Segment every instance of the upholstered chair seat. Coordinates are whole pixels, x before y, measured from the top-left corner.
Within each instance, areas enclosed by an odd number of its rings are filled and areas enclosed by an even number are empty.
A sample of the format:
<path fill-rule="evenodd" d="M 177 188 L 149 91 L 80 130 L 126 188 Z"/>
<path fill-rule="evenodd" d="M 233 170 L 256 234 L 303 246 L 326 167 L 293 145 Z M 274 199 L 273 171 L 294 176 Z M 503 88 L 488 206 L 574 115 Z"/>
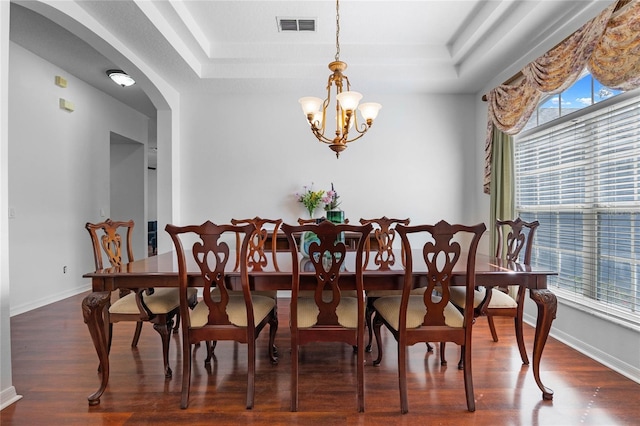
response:
<path fill-rule="evenodd" d="M 373 300 L 380 297 L 392 296 L 401 294 L 401 290 L 368 290 L 367 293 L 367 297 Z M 410 294 L 419 295 L 424 294 L 426 287 L 420 287 L 412 290 Z"/>
<path fill-rule="evenodd" d="M 149 295 L 144 294 L 143 299 L 145 306 L 154 314 L 166 314 L 178 308 L 179 308 L 179 288 L 154 288 L 153 294 Z M 136 301 L 136 297 L 135 293 L 130 293 L 125 296 L 114 301 L 109 308 L 109 313 L 114 314 L 139 314 L 139 308 Z M 192 288 L 188 290 L 188 295 L 189 299 L 197 297 L 197 288 Z"/>
<path fill-rule="evenodd" d="M 401 302 L 401 294 L 379 298 L 374 301 L 374 306 L 376 310 L 395 331 L 399 329 L 399 314 Z M 413 295 L 409 297 L 407 312 L 407 328 L 417 328 L 422 325 L 427 309 L 423 301 L 423 296 Z M 450 301 L 444 309 L 445 324 L 450 327 L 462 328 L 464 317 L 455 307 Z M 432 295 L 432 301 L 438 304 L 441 300 L 440 296 Z"/>
<path fill-rule="evenodd" d="M 230 295 L 226 310 L 230 322 L 234 325 L 240 327 L 247 327 L 247 311 L 244 297 L 239 293 Z M 270 297 L 256 295 L 252 293 L 253 311 L 255 322 L 260 323 L 269 315 L 274 308 L 276 303 L 275 299 Z M 206 326 L 209 312 L 208 306 L 204 301 L 200 301 L 196 306 L 191 313 L 191 327 L 195 328 Z"/>
<path fill-rule="evenodd" d="M 491 297 L 488 308 L 517 308 L 517 302 L 510 296 L 499 289 L 493 288 L 492 290 Z M 450 290 L 450 298 L 452 303 L 464 309 L 466 302 L 465 300 L 466 296 L 466 292 L 463 287 L 457 288 L 453 286 Z M 474 291 L 474 308 L 477 308 L 483 301 L 486 295 L 486 288 L 482 288 Z"/>
<path fill-rule="evenodd" d="M 336 313 L 340 326 L 354 330 L 357 326 L 358 314 L 356 297 L 348 297 L 342 296 L 340 302 L 336 308 Z M 312 297 L 302 297 L 298 299 L 298 328 L 309 328 L 317 325 L 317 317 L 320 311 L 315 301 Z"/>

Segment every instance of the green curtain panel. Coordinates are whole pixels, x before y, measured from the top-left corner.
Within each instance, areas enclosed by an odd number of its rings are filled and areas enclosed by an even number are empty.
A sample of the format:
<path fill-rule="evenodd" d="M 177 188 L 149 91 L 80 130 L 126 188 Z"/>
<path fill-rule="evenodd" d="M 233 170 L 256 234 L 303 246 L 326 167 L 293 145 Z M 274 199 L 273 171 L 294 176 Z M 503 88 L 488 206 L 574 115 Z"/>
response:
<path fill-rule="evenodd" d="M 491 254 L 495 253 L 497 241 L 497 235 L 495 229 L 495 221 L 499 219 L 503 220 L 514 219 L 515 211 L 515 207 L 514 203 L 515 197 L 514 153 L 513 144 L 513 137 L 502 132 L 494 125 L 492 131 L 492 150 L 491 161 L 492 177 L 490 183 L 490 244 Z"/>

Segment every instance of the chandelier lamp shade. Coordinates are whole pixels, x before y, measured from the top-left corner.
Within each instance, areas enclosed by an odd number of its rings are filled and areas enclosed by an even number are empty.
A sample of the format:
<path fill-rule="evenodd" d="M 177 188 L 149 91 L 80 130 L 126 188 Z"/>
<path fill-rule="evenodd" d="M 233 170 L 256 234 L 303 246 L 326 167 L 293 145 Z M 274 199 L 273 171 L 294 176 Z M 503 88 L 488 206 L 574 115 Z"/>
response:
<path fill-rule="evenodd" d="M 335 60 L 327 65 L 332 73 L 329 77 L 326 89 L 327 93 L 325 100 L 315 97 L 304 97 L 299 100 L 312 132 L 319 141 L 328 144 L 330 149 L 336 153 L 336 157 L 347 148 L 347 144 L 361 138 L 371 127 L 381 108 L 379 103 L 370 102 L 359 104 L 363 96 L 360 92 L 350 91 L 350 83 L 348 77 L 342 73 L 347 69 L 347 63 L 340 61 L 339 56 L 340 52 L 339 37 L 340 26 L 339 21 L 339 0 L 336 0 L 336 51 Z M 335 93 L 335 107 L 332 106 L 332 92 Z M 362 120 L 359 124 L 357 110 L 359 110 Z"/>

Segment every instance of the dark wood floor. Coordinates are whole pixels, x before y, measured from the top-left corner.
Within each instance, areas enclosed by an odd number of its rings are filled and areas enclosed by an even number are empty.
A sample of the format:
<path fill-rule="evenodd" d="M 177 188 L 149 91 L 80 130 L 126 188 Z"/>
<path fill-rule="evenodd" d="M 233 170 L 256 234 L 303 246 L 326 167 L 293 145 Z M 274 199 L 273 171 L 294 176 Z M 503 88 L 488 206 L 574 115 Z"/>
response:
<path fill-rule="evenodd" d="M 450 367 L 441 367 L 437 353 L 427 353 L 423 344 L 410 348 L 409 393 L 410 412 L 400 415 L 397 379 L 395 340 L 385 334 L 385 357 L 380 367 L 373 367 L 371 362 L 375 353 L 367 355 L 366 377 L 366 413 L 358 414 L 356 408 L 352 348 L 338 344 L 324 344 L 305 348 L 301 355 L 300 412 L 289 413 L 289 383 L 290 366 L 287 300 L 280 300 L 280 329 L 276 340 L 281 353 L 279 366 L 271 366 L 267 360 L 266 336 L 259 341 L 255 408 L 249 412 L 244 408 L 246 384 L 246 347 L 228 342 L 219 343 L 216 352 L 218 361 L 210 371 L 204 368 L 204 348 L 196 350 L 190 404 L 187 410 L 180 410 L 181 361 L 179 335 L 174 336 L 171 348 L 172 379 L 164 380 L 159 337 L 149 325 L 145 325 L 138 349 L 129 348 L 133 325 L 116 324 L 112 349 L 110 382 L 98 406 L 89 408 L 86 397 L 98 387 L 97 360 L 87 329 L 82 320 L 80 305 L 82 294 L 21 315 L 11 318 L 13 383 L 22 399 L 3 410 L 0 415 L 1 425 L 122 425 L 228 424 L 381 425 L 397 424 L 418 425 L 435 424 L 450 425 L 637 425 L 640 418 L 640 385 L 616 373 L 552 339 L 547 344 L 542 364 L 544 383 L 555 391 L 554 401 L 543 401 L 529 366 L 521 366 L 510 319 L 497 319 L 500 342 L 492 343 L 485 319 L 480 319 L 474 328 L 473 367 L 477 411 L 469 413 L 466 408 L 461 372 L 457 370 L 458 348 L 451 344 L 446 348 Z M 527 349 L 531 355 L 534 330 L 526 325 Z"/>

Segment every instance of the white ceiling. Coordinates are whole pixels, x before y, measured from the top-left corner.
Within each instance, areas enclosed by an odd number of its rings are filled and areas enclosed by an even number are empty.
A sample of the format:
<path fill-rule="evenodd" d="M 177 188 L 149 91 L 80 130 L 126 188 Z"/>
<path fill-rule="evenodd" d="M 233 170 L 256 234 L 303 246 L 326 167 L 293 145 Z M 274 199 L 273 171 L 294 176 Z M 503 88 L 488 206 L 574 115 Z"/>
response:
<path fill-rule="evenodd" d="M 352 89 L 360 91 L 477 93 L 504 81 L 524 65 L 549 49 L 609 5 L 613 0 L 471 0 L 373 1 L 343 0 L 340 4 L 340 59 L 350 65 L 345 74 L 351 79 Z M 335 1 L 205 1 L 175 0 L 169 1 L 121 0 L 117 1 L 79 1 L 78 5 L 179 91 L 235 92 L 287 90 L 302 95 L 322 95 L 328 74 L 327 64 L 334 60 L 336 28 Z M 54 10 L 57 2 L 18 2 L 23 7 L 11 7 L 11 39 L 71 73 L 150 116 L 156 115 L 153 106 L 139 87 L 123 89 L 107 80 L 104 71 L 120 66 L 68 31 L 39 15 L 43 15 L 65 26 Z M 288 33 L 278 31 L 277 17 L 317 19 L 317 31 Z M 135 79 L 137 70 L 130 71 Z"/>

